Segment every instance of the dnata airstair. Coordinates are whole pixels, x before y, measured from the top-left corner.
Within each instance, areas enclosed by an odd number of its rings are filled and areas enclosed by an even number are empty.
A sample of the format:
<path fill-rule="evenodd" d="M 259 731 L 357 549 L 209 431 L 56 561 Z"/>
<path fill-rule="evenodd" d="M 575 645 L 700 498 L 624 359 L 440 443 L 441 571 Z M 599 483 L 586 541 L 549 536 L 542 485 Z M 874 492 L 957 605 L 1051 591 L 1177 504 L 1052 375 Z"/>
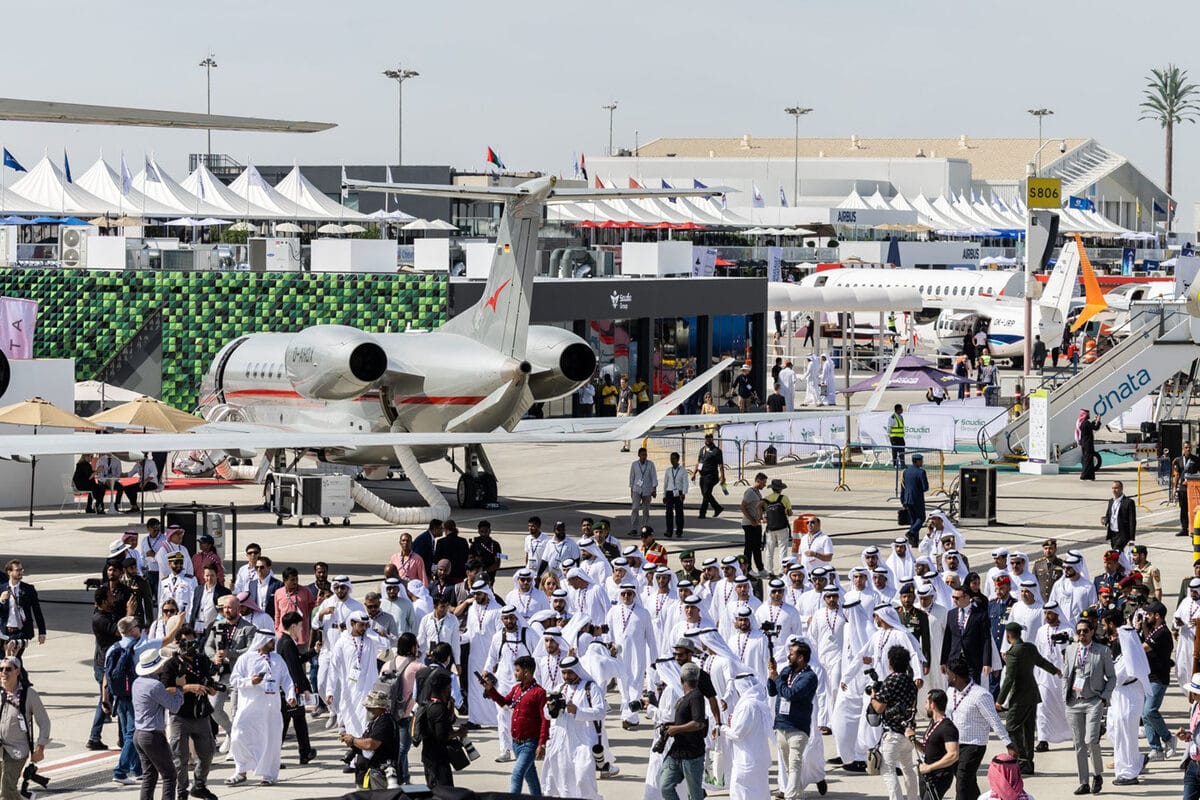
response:
<path fill-rule="evenodd" d="M 1131 333 L 1089 367 L 1050 392 L 1047 431 L 1050 453 L 1074 446 L 1075 426 L 1081 409 L 1086 409 L 1104 419 L 1109 419 L 1129 409 L 1139 400 L 1149 395 L 1179 372 L 1188 372 L 1193 361 L 1200 358 L 1200 336 L 1200 319 L 1190 316 L 1183 301 L 1136 303 L 1131 313 Z M 1028 453 L 1030 415 L 1026 412 L 1009 423 L 998 433 L 991 437 L 999 457 Z"/>

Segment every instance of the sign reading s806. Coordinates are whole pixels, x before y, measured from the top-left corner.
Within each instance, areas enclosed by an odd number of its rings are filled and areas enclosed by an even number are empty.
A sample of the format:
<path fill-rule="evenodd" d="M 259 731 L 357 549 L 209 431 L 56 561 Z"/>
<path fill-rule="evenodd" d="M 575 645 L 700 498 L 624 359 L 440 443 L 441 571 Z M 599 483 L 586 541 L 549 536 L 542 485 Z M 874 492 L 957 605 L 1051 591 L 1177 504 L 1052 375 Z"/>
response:
<path fill-rule="evenodd" d="M 1026 205 L 1030 208 L 1047 208 L 1056 209 L 1061 208 L 1061 180 L 1057 178 L 1031 178 L 1027 179 L 1027 194 Z"/>

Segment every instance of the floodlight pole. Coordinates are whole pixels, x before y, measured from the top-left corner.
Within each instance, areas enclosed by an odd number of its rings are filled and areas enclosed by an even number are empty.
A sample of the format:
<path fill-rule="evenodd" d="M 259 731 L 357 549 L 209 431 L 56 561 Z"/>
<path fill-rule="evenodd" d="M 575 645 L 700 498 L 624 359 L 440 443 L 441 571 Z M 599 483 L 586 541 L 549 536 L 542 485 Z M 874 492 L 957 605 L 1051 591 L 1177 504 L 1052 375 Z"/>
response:
<path fill-rule="evenodd" d="M 614 113 L 618 105 L 618 101 L 614 100 L 610 103 L 601 107 L 609 112 L 609 130 L 607 154 L 610 158 L 613 154 L 613 125 Z"/>
<path fill-rule="evenodd" d="M 798 174 L 799 138 L 799 125 L 800 117 L 809 113 L 814 109 L 810 108 L 805 108 L 798 106 L 784 108 L 785 113 L 793 116 L 795 121 L 794 152 L 794 181 L 792 205 L 797 205 L 799 196 L 798 187 L 799 183 Z"/>
<path fill-rule="evenodd" d="M 397 166 L 402 166 L 402 147 L 403 97 L 402 90 L 404 81 L 421 75 L 417 70 L 405 69 L 399 67 L 382 71 L 384 76 L 397 82 L 398 92 Z"/>
<path fill-rule="evenodd" d="M 206 58 L 198 64 L 206 69 L 206 113 L 211 115 L 211 70 L 219 66 L 210 52 Z M 206 129 L 206 136 L 207 140 L 205 165 L 207 169 L 211 169 L 211 129 Z"/>
<path fill-rule="evenodd" d="M 1038 148 L 1036 156 L 1035 165 L 1034 177 L 1037 177 L 1040 172 L 1040 156 L 1041 150 L 1044 146 L 1043 133 L 1043 121 L 1046 116 L 1054 115 L 1054 110 L 1044 108 L 1030 109 L 1027 112 L 1036 117 L 1038 125 Z"/>

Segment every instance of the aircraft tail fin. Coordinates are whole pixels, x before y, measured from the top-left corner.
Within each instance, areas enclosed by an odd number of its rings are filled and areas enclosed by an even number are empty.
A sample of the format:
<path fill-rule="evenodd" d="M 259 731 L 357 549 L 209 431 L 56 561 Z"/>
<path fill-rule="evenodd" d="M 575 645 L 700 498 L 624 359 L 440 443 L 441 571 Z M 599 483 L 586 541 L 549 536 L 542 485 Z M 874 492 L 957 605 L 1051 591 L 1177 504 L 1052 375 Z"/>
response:
<path fill-rule="evenodd" d="M 1079 240 L 1067 242 L 1061 250 L 1038 304 L 1041 310 L 1042 319 L 1047 322 L 1061 323 L 1065 322 L 1079 274 L 1082 246 Z"/>
<path fill-rule="evenodd" d="M 1072 326 L 1071 331 L 1076 331 L 1096 315 L 1108 308 L 1108 304 L 1105 298 L 1078 234 L 1076 234 L 1076 242 L 1079 253 L 1080 263 L 1083 276 L 1085 295 L 1085 305 Z"/>
<path fill-rule="evenodd" d="M 544 195 L 536 192 L 531 195 L 507 198 L 500 222 L 491 269 L 481 297 L 477 303 L 448 322 L 442 329 L 472 338 L 485 343 L 518 360 L 525 359 L 534 277 L 536 271 L 538 235 L 545 203 Z"/>

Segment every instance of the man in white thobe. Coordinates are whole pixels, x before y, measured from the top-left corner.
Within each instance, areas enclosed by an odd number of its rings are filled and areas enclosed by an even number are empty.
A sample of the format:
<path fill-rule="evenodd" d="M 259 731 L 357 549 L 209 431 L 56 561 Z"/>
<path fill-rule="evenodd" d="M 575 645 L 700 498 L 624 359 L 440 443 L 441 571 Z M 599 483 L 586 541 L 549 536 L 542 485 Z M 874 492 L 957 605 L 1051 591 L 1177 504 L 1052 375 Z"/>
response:
<path fill-rule="evenodd" d="M 477 580 L 472 584 L 473 602 L 466 611 L 465 632 L 461 634 L 462 641 L 470 645 L 467 658 L 467 672 L 465 680 L 468 700 L 469 722 L 482 726 L 497 725 L 499 707 L 488 699 L 481 684 L 473 675 L 477 672 L 481 673 L 489 669 L 488 658 L 492 640 L 499 626 L 501 607 L 496 600 L 489 585 L 484 580 Z M 501 748 L 501 758 L 507 754 L 511 758 L 511 741 L 509 746 Z M 503 695 L 512 687 L 510 682 L 505 688 L 496 688 Z M 445 624 L 457 626 L 457 619 L 451 619 Z"/>
<path fill-rule="evenodd" d="M 795 410 L 795 390 L 796 374 L 792 363 L 789 359 L 785 364 L 784 368 L 780 371 L 777 379 L 780 386 L 780 391 L 785 400 L 785 409 L 790 412 Z"/>
<path fill-rule="evenodd" d="M 1123 626 L 1116 631 L 1120 652 L 1114 662 L 1117 685 L 1112 694 L 1107 711 L 1107 735 L 1113 746 L 1114 770 L 1114 786 L 1136 785 L 1140 782 L 1137 776 L 1146 765 L 1146 758 L 1139 750 L 1139 723 L 1145 698 L 1150 688 L 1148 660 L 1137 632 L 1131 626 Z"/>
<path fill-rule="evenodd" d="M 771 763 L 771 745 L 773 730 L 772 704 L 768 700 L 765 685 L 751 672 L 741 672 L 734 678 L 734 693 L 737 698 L 730 710 L 727 745 L 731 751 L 729 780 L 728 782 L 730 800 L 760 800 L 769 797 L 769 769 L 763 767 Z"/>
<path fill-rule="evenodd" d="M 356 737 L 362 736 L 366 729 L 368 714 L 363 702 L 375 683 L 378 674 L 377 659 L 387 648 L 387 642 L 374 631 L 369 630 L 370 618 L 365 612 L 356 612 L 349 617 L 347 631 L 338 640 L 332 649 L 329 662 L 329 682 L 337 687 L 335 692 L 327 693 L 326 702 L 331 709 L 336 707 L 339 723 L 345 731 Z"/>
<path fill-rule="evenodd" d="M 638 722 L 638 713 L 641 709 L 641 694 L 644 680 L 652 658 L 660 651 L 649 612 L 638 600 L 636 585 L 627 582 L 620 589 L 617 603 L 609 610 L 606 620 L 612 639 L 620 647 L 617 657 L 623 665 L 623 674 L 618 677 L 618 689 L 622 700 L 621 711 L 623 726 L 626 730 L 636 729 Z"/>
<path fill-rule="evenodd" d="M 1072 734 L 1063 702 L 1062 677 L 1043 670 L 1035 670 L 1035 676 L 1042 702 L 1038 704 L 1035 726 L 1036 752 L 1045 752 L 1049 750 L 1049 743 L 1072 741 Z M 1041 655 L 1062 671 L 1066 671 L 1064 656 L 1066 648 L 1073 637 L 1073 627 L 1061 620 L 1059 604 L 1052 600 L 1043 607 L 1043 621 L 1038 630 L 1035 637 L 1031 637 Z"/>
<path fill-rule="evenodd" d="M 506 697 L 515 684 L 514 661 L 521 656 L 532 656 L 537 645 L 537 637 L 522 624 L 517 607 L 508 604 L 499 610 L 500 630 L 494 630 L 484 657 L 485 668 L 480 673 L 490 673 L 495 679 L 497 692 Z M 497 761 L 503 763 L 513 760 L 514 752 L 511 730 L 512 718 L 512 705 L 507 705 L 499 708 L 496 718 L 500 751 Z M 472 651 L 478 646 L 482 649 L 486 639 L 476 639 Z"/>
<path fill-rule="evenodd" d="M 253 772 L 262 780 L 260 785 L 269 786 L 277 781 L 280 765 L 283 719 L 280 711 L 282 698 L 293 708 L 296 704 L 295 688 L 285 662 L 275 651 L 274 632 L 260 630 L 251 644 L 250 649 L 239 657 L 230 675 L 229 684 L 238 691 L 238 706 L 232 723 L 230 752 L 234 760 L 235 774 L 225 781 L 228 786 L 246 783 L 247 773 Z"/>

